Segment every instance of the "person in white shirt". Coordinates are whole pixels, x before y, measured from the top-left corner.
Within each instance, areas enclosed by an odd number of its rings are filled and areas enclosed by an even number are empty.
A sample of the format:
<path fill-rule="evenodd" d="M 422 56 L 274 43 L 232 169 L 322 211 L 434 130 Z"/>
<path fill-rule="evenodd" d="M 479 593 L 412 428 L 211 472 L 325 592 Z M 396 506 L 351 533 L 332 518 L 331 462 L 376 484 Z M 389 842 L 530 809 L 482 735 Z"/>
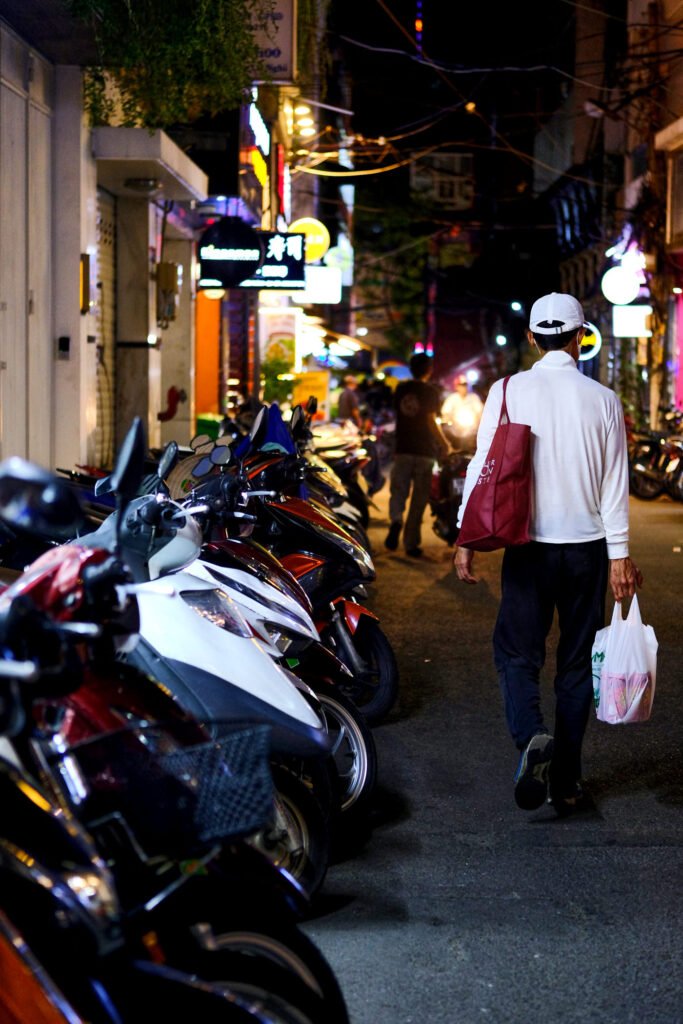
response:
<path fill-rule="evenodd" d="M 476 445 L 476 436 L 484 404 L 478 394 L 470 390 L 467 376 L 459 373 L 454 380 L 454 390 L 444 401 L 441 410 L 440 417 L 444 433 L 455 447 L 462 449 L 474 449 Z"/>
<path fill-rule="evenodd" d="M 533 488 L 529 544 L 508 548 L 503 555 L 501 601 L 493 636 L 494 659 L 499 677 L 509 731 L 520 753 L 514 788 L 517 805 L 531 811 L 549 799 L 560 816 L 588 806 L 581 784 L 581 752 L 592 701 L 591 650 L 596 631 L 604 625 L 605 597 L 608 579 L 615 601 L 633 596 L 643 577 L 628 555 L 629 495 L 626 437 L 622 406 L 614 392 L 578 371 L 578 358 L 584 331 L 584 314 L 579 301 L 569 294 L 554 293 L 541 297 L 532 305 L 528 338 L 542 356 L 531 369 L 512 376 L 507 387 L 507 406 L 510 420 L 531 425 Z M 476 452 L 468 469 L 458 524 L 481 471 L 499 419 L 502 402 L 502 381 L 496 381 L 490 389 L 479 427 Z M 545 726 L 540 703 L 540 675 L 555 608 L 558 612 L 560 634 L 555 679 L 555 721 L 553 733 Z M 458 579 L 473 585 L 473 551 L 456 546 L 453 562 Z"/>

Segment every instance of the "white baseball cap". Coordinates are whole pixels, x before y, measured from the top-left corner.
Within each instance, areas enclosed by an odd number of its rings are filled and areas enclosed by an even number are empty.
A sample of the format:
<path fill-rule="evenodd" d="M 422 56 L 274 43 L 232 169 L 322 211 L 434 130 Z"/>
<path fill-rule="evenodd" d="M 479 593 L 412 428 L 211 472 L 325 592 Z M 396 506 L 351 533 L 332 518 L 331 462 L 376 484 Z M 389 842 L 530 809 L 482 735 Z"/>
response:
<path fill-rule="evenodd" d="M 584 325 L 585 321 L 584 313 L 581 305 L 576 298 L 569 294 L 553 292 L 536 300 L 531 309 L 529 327 L 533 333 L 548 335 L 558 334 L 578 328 Z"/>

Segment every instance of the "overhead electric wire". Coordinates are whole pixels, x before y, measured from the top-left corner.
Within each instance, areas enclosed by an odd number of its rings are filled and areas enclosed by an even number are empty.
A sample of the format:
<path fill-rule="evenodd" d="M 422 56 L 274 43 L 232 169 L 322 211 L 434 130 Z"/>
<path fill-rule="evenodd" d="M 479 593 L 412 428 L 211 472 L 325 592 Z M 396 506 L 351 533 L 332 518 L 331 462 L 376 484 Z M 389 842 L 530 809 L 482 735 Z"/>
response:
<path fill-rule="evenodd" d="M 503 65 L 486 67 L 453 65 L 410 53 L 404 50 L 377 46 L 365 43 L 338 33 L 338 37 L 351 44 L 374 52 L 390 54 L 407 58 L 412 61 L 448 74 L 459 75 L 484 74 L 501 72 L 524 73 L 540 71 L 551 71 L 580 84 L 596 87 L 595 83 L 578 77 L 554 65 L 541 64 L 526 66 Z"/>
<path fill-rule="evenodd" d="M 523 68 L 506 67 L 492 68 L 453 69 L 431 60 L 423 52 L 420 62 L 432 68 L 446 84 L 459 98 L 460 102 L 449 109 L 457 109 L 466 102 L 466 98 L 445 75 L 452 73 L 469 73 L 490 74 L 499 71 L 516 71 L 549 70 L 562 74 L 574 81 L 602 92 L 615 92 L 615 86 L 604 86 L 592 81 L 579 78 L 550 65 L 539 65 Z M 557 168 L 517 148 L 490 123 L 477 108 L 473 113 L 487 129 L 492 140 L 498 141 L 505 152 L 516 157 L 529 166 L 545 170 L 559 178 L 595 185 L 596 181 L 588 177 L 567 173 L 565 169 Z M 296 170 L 328 177 L 365 176 L 389 172 L 407 165 L 436 150 L 453 144 L 470 149 L 475 148 L 496 148 L 492 145 L 487 147 L 476 144 L 459 142 L 453 143 L 443 143 L 383 167 L 348 171 L 329 171 L 298 165 Z M 355 45 L 378 52 L 392 53 L 415 60 L 415 55 L 399 50 L 372 46 L 346 36 L 338 36 Z M 403 35 L 413 44 L 413 37 L 382 0 L 375 0 Z M 625 20 L 582 4 L 575 3 L 570 0 L 562 0 L 572 6 L 579 7 L 621 22 Z M 683 51 L 672 51 L 679 58 Z M 668 110 L 661 102 L 655 101 L 664 110 Z M 620 113 L 620 118 L 626 122 L 625 116 Z M 646 88 L 651 89 L 655 87 L 651 84 Z M 431 124 L 439 120 L 439 115 Z M 607 117 L 610 112 L 605 110 Z"/>

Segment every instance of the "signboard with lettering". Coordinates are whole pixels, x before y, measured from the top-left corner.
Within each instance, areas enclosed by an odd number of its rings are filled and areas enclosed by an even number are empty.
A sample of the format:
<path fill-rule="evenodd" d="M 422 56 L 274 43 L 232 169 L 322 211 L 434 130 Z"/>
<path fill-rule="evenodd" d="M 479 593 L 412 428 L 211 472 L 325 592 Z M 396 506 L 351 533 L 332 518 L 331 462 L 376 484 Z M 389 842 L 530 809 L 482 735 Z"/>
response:
<path fill-rule="evenodd" d="M 294 0 L 273 0 L 272 11 L 268 14 L 265 26 L 256 32 L 255 39 L 260 57 L 263 62 L 267 78 L 264 80 L 282 83 L 293 83 L 296 65 L 295 38 L 295 7 Z"/>
<path fill-rule="evenodd" d="M 327 227 L 317 219 L 310 217 L 303 217 L 289 225 L 291 232 L 303 232 L 306 237 L 306 252 L 305 257 L 307 263 L 314 263 L 321 259 L 329 249 L 330 243 L 330 236 Z"/>
<path fill-rule="evenodd" d="M 241 281 L 239 287 L 263 289 L 298 290 L 306 287 L 305 267 L 305 236 L 300 233 L 260 231 L 259 235 L 264 240 L 264 257 L 262 265 L 254 274 Z"/>
<path fill-rule="evenodd" d="M 315 419 L 321 420 L 329 418 L 329 400 L 330 372 L 325 370 L 309 371 L 296 374 L 292 388 L 292 396 L 291 403 L 293 407 L 298 404 L 305 405 L 310 397 L 314 396 L 317 400 L 317 411 Z"/>
<path fill-rule="evenodd" d="M 228 288 L 238 286 L 244 279 L 257 272 L 264 260 L 265 251 L 262 234 L 237 217 L 224 217 L 208 227 L 199 240 L 198 249 L 200 268 L 199 288 Z"/>

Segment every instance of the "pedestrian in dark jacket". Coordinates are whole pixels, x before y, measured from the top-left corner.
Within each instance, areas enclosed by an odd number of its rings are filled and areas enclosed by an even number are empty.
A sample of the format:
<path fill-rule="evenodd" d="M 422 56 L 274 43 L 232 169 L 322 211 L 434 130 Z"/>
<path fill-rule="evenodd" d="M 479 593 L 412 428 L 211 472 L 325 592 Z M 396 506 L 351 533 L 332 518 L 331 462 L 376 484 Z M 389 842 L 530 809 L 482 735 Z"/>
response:
<path fill-rule="evenodd" d="M 440 393 L 429 381 L 433 368 L 432 357 L 420 352 L 412 357 L 409 363 L 412 379 L 398 385 L 394 394 L 395 421 L 395 449 L 390 478 L 390 499 L 389 506 L 390 526 L 384 545 L 390 550 L 396 550 L 403 525 L 404 510 L 409 500 L 409 505 L 403 533 L 403 543 L 408 556 L 418 558 L 422 556 L 421 539 L 421 524 L 429 496 L 435 459 L 444 457 L 450 447 L 437 421 L 441 405 Z"/>

